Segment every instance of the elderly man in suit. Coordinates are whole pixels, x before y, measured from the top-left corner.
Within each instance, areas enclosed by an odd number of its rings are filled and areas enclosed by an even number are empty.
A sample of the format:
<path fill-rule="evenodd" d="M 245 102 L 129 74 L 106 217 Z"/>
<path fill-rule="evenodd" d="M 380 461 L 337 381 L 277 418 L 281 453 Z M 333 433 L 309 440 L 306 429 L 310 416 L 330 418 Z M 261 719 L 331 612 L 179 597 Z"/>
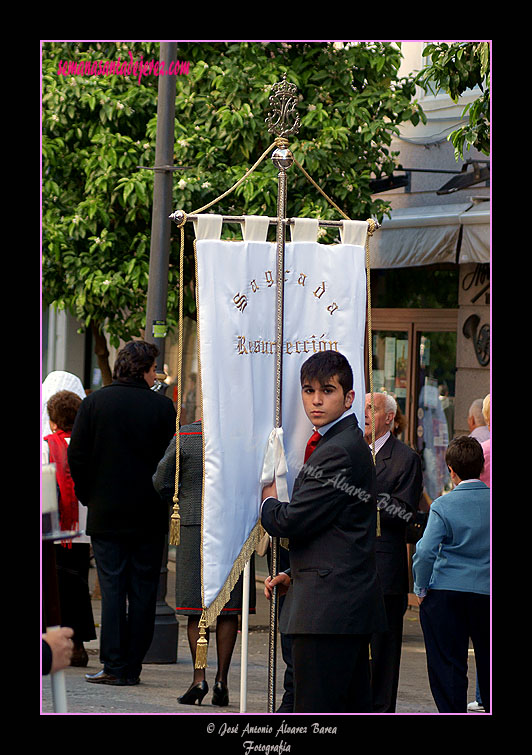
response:
<path fill-rule="evenodd" d="M 369 641 L 371 634 L 386 629 L 385 610 L 375 564 L 376 510 L 375 472 L 371 454 L 351 407 L 354 398 L 352 369 L 344 356 L 333 351 L 315 353 L 301 367 L 302 406 L 314 428 L 302 468 L 295 481 L 290 502 L 277 501 L 275 483 L 263 489 L 262 524 L 272 536 L 289 538 L 290 574 L 282 573 L 266 580 L 265 591 L 268 596 L 275 585 L 280 585 L 279 593 L 287 592 L 280 620 L 280 632 L 291 635 L 294 673 L 294 713 L 371 712 Z"/>
<path fill-rule="evenodd" d="M 408 604 L 408 576 L 406 534 L 407 523 L 415 516 L 422 493 L 422 474 L 420 456 L 393 435 L 394 421 L 398 406 L 392 395 L 381 393 L 373 393 L 373 404 L 377 505 L 379 510 L 381 533 L 376 542 L 377 569 L 384 595 L 389 630 L 383 633 L 375 633 L 371 639 L 371 656 L 373 711 L 383 713 L 395 713 L 400 663 L 404 614 Z M 371 394 L 367 394 L 365 406 L 365 439 L 371 446 L 372 440 Z"/>

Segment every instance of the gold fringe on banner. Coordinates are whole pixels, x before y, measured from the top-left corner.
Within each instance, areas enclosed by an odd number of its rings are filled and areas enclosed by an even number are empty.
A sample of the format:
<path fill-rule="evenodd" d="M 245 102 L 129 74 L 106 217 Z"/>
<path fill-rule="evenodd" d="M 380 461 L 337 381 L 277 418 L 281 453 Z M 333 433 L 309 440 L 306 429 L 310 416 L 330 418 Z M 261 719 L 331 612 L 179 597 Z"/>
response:
<path fill-rule="evenodd" d="M 209 607 L 203 607 L 202 614 L 199 624 L 200 632 L 200 636 L 197 643 L 195 669 L 205 668 L 207 663 L 207 647 L 208 643 L 205 637 L 205 630 L 215 622 L 218 616 L 229 599 L 231 592 L 235 586 L 244 568 L 250 559 L 260 540 L 261 535 L 260 530 L 260 524 L 258 521 L 243 546 L 233 565 L 229 574 L 223 586 L 218 595 Z M 202 592 L 203 590 L 203 574 L 202 576 Z"/>

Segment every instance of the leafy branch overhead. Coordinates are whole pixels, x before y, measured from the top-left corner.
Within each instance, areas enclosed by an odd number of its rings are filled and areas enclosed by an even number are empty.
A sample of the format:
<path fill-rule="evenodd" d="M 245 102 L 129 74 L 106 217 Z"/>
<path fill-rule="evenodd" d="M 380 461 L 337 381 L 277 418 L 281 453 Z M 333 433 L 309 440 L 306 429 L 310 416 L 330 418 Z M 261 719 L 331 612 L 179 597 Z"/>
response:
<path fill-rule="evenodd" d="M 423 55 L 430 58 L 430 63 L 416 76 L 416 83 L 432 94 L 437 94 L 439 90 L 445 91 L 456 104 L 461 95 L 478 87 L 482 94 L 472 102 L 468 103 L 462 113 L 462 119 L 468 119 L 466 123 L 455 130 L 448 137 L 455 149 L 455 156 L 457 160 L 461 159 L 466 149 L 475 148 L 486 155 L 490 155 L 490 47 L 488 42 L 458 42 L 454 43 L 430 43 L 423 51 Z"/>
<path fill-rule="evenodd" d="M 383 199 L 371 195 L 370 180 L 393 174 L 397 158 L 390 145 L 402 121 L 418 122 L 425 117 L 414 99 L 414 79 L 399 77 L 400 47 L 395 43 L 371 42 L 337 45 L 321 43 L 185 43 L 178 44 L 178 60 L 190 62 L 187 75 L 176 76 L 175 165 L 183 169 L 174 173 L 174 207 L 190 212 L 212 201 L 239 180 L 273 140 L 265 125 L 270 87 L 284 75 L 298 87 L 301 128 L 290 145 L 298 161 L 328 195 L 353 219 L 382 218 L 389 206 Z M 50 42 L 43 45 L 43 107 L 42 124 L 43 198 L 43 302 L 71 310 L 83 327 L 104 326 L 112 344 L 140 335 L 145 325 L 145 307 L 149 266 L 153 172 L 139 168 L 154 166 L 158 80 L 157 76 L 70 75 L 64 61 L 159 60 L 158 43 L 106 42 Z M 277 171 L 268 159 L 238 189 L 211 212 L 276 215 Z M 337 213 L 295 167 L 290 170 L 288 215 L 339 219 Z M 168 291 L 168 324 L 175 327 L 178 307 L 178 230 L 173 229 Z M 192 241 L 188 236 L 184 286 L 186 314 L 194 314 Z"/>

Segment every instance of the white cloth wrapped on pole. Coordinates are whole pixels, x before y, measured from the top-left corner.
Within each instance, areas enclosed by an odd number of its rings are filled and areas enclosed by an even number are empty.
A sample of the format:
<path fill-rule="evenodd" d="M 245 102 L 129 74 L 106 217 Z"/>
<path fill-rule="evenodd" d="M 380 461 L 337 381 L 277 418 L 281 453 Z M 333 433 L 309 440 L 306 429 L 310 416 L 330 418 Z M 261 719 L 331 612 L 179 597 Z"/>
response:
<path fill-rule="evenodd" d="M 283 440 L 283 432 L 282 428 L 275 428 L 271 431 L 267 444 L 262 472 L 260 481 L 261 487 L 270 484 L 275 480 L 276 484 L 278 500 L 288 502 L 289 500 L 286 476 L 288 471 L 285 454 Z"/>

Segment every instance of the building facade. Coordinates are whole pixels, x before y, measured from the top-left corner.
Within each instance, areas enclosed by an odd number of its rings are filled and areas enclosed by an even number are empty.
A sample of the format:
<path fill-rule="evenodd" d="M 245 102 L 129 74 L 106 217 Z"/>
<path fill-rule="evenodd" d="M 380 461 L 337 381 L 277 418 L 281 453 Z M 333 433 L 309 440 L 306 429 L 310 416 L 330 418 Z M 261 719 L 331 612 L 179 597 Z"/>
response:
<path fill-rule="evenodd" d="M 469 432 L 467 421 L 469 407 L 474 399 L 483 398 L 490 390 L 490 201 L 489 158 L 473 149 L 457 162 L 448 135 L 460 125 L 464 107 L 480 95 L 480 90 L 467 92 L 456 105 L 443 91 L 433 96 L 418 90 L 418 98 L 427 118 L 426 124 L 404 124 L 390 148 L 399 152 L 400 177 L 405 185 L 378 194 L 390 202 L 392 211 L 371 240 L 372 309 L 374 390 L 386 390 L 395 395 L 407 423 L 401 437 L 422 455 L 426 498 L 428 503 L 447 488 L 450 481 L 444 459 L 445 448 L 452 437 Z M 403 73 L 419 70 L 427 64 L 422 55 L 426 42 L 403 42 Z"/>

